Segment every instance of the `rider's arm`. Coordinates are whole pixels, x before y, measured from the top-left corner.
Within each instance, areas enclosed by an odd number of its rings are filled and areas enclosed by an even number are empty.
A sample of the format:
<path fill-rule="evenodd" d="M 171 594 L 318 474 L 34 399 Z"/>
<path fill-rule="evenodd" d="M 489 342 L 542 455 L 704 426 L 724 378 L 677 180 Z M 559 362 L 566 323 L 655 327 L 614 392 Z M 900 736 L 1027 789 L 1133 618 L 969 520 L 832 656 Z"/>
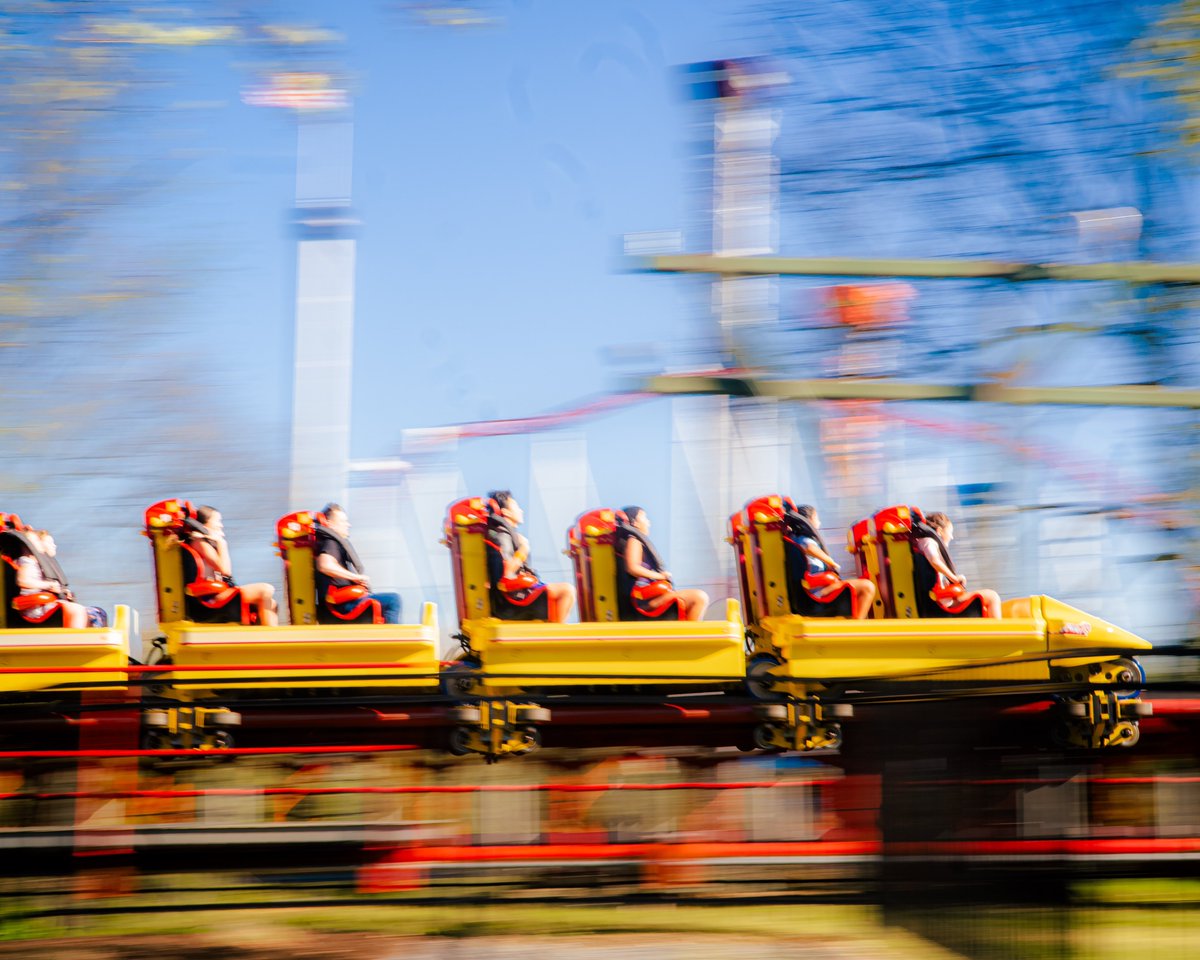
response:
<path fill-rule="evenodd" d="M 503 563 L 503 579 L 509 579 L 514 578 L 520 573 L 525 562 L 521 552 L 514 550 L 515 544 L 512 540 L 509 540 L 507 550 L 503 545 L 501 548 Z"/>
<path fill-rule="evenodd" d="M 365 583 L 368 577 L 351 571 L 336 561 L 330 552 L 322 552 L 317 555 L 316 567 L 319 572 L 332 579 L 347 580 L 356 583 Z"/>
<path fill-rule="evenodd" d="M 919 548 L 936 572 L 952 583 L 963 583 L 963 578 L 952 571 L 945 563 L 937 546 L 931 538 L 922 538 L 919 542 Z"/>
<path fill-rule="evenodd" d="M 667 580 L 668 576 L 663 572 L 654 571 L 643 564 L 644 551 L 641 542 L 631 536 L 627 542 L 625 552 L 625 563 L 628 574 L 636 579 L 659 580 Z"/>
<path fill-rule="evenodd" d="M 22 557 L 17 562 L 16 582 L 20 590 L 37 591 L 60 592 L 60 584 L 56 581 L 42 577 L 40 567 L 32 557 Z"/>
<path fill-rule="evenodd" d="M 203 559 L 218 575 L 228 577 L 232 574 L 228 548 L 223 538 L 212 537 L 210 538 L 196 538 L 191 542 Z"/>
<path fill-rule="evenodd" d="M 840 570 L 840 565 L 822 549 L 815 541 L 810 538 L 805 537 L 801 542 L 802 549 L 808 555 L 813 557 L 834 571 Z"/>

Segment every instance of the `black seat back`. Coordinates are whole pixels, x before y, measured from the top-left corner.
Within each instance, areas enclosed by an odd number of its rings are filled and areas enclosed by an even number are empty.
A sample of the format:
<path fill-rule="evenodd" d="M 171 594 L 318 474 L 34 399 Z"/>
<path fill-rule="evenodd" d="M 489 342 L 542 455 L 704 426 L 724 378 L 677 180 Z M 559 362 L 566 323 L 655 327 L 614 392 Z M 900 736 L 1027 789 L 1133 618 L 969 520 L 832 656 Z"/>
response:
<path fill-rule="evenodd" d="M 241 609 L 240 594 L 236 594 L 220 606 L 211 606 L 186 592 L 186 585 L 192 584 L 197 580 L 200 569 L 195 555 L 190 547 L 181 542 L 178 547 L 183 570 L 183 581 L 185 585 L 184 601 L 185 619 L 195 623 L 212 624 L 237 623 L 241 622 Z"/>
<path fill-rule="evenodd" d="M 617 596 L 618 616 L 621 621 L 647 621 L 656 622 L 679 621 L 681 613 L 681 606 L 678 600 L 671 600 L 653 614 L 644 612 L 635 603 L 631 594 L 638 580 L 629 574 L 625 561 L 625 552 L 629 540 L 639 536 L 638 532 L 629 526 L 623 514 L 618 512 L 619 518 L 614 540 L 615 559 L 617 574 Z"/>
<path fill-rule="evenodd" d="M 500 516 L 494 501 L 489 501 L 488 531 L 485 542 L 491 613 L 496 618 L 509 621 L 548 621 L 548 598 L 544 584 L 535 587 L 533 593 L 523 592 L 517 598 L 498 588 L 504 572 L 504 559 L 500 548 L 492 539 L 492 531 L 503 530 L 510 535 L 513 531 Z M 529 602 L 519 602 L 527 598 Z"/>
<path fill-rule="evenodd" d="M 24 531 L 13 529 L 0 530 L 0 567 L 3 575 L 0 579 L 0 629 L 16 629 L 30 627 L 61 627 L 63 623 L 63 612 L 61 607 L 44 619 L 36 622 L 25 619 L 13 606 L 13 600 L 22 593 L 17 581 L 17 561 L 24 556 L 31 555 L 37 560 L 44 576 L 48 579 L 57 579 L 65 585 L 65 577 L 55 559 L 44 555 L 34 547 Z"/>
<path fill-rule="evenodd" d="M 808 557 L 799 542 L 803 537 L 811 538 L 825 549 L 823 540 L 805 517 L 789 509 L 785 515 L 785 560 L 789 601 L 793 614 L 809 617 L 850 617 L 852 613 L 852 595 L 848 587 L 833 597 L 822 600 L 813 597 L 804 586 L 804 578 L 807 571 Z"/>

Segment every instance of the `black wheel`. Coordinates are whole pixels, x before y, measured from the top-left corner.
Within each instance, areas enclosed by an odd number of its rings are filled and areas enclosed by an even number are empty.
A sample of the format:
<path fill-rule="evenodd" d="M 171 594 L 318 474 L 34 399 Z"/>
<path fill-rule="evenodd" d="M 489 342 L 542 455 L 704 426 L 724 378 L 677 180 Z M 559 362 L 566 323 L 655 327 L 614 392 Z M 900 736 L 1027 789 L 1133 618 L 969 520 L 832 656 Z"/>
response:
<path fill-rule="evenodd" d="M 752 659 L 746 669 L 746 689 L 750 696 L 757 700 L 766 702 L 777 701 L 785 699 L 785 694 L 774 692 L 775 679 L 769 675 L 770 671 L 780 666 L 780 662 L 776 657 L 766 654 L 759 654 Z"/>
<path fill-rule="evenodd" d="M 523 733 L 524 745 L 518 749 L 512 752 L 516 755 L 525 755 L 533 752 L 540 748 L 542 742 L 540 732 L 534 726 L 530 726 L 523 729 Z"/>
<path fill-rule="evenodd" d="M 143 732 L 140 745 L 142 750 L 155 750 L 168 748 L 170 746 L 163 733 L 156 730 L 147 730 Z"/>
<path fill-rule="evenodd" d="M 826 733 L 828 740 L 827 748 L 832 749 L 838 749 L 841 747 L 843 740 L 842 728 L 840 724 L 832 724 L 827 728 Z"/>
<path fill-rule="evenodd" d="M 227 730 L 218 730 L 213 733 L 212 738 L 213 748 L 220 750 L 228 749 L 233 747 L 235 742 L 233 734 Z"/>
<path fill-rule="evenodd" d="M 1121 658 L 1115 661 L 1103 665 L 1102 671 L 1106 680 L 1112 685 L 1128 692 L 1123 695 L 1121 699 L 1126 699 L 1136 696 L 1136 692 L 1144 686 L 1146 678 L 1144 670 L 1140 662 L 1132 658 Z"/>
<path fill-rule="evenodd" d="M 773 741 L 772 736 L 772 728 L 764 724 L 755 727 L 753 734 L 754 743 L 757 748 L 768 751 L 778 751 L 779 749 Z"/>
<path fill-rule="evenodd" d="M 449 736 L 448 751 L 455 756 L 464 756 L 472 752 L 471 745 L 471 732 L 463 728 L 455 728 L 450 731 Z"/>
<path fill-rule="evenodd" d="M 442 671 L 441 678 L 442 691 L 446 696 L 456 699 L 467 698 L 476 695 L 479 680 L 470 675 L 480 669 L 481 663 L 473 657 L 456 661 Z"/>

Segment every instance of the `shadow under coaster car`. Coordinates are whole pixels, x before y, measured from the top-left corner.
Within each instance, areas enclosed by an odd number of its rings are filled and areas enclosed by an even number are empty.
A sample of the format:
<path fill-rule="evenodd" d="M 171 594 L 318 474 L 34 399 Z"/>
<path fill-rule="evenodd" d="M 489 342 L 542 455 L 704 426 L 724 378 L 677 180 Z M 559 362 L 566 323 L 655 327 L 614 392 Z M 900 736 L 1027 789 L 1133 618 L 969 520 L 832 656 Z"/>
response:
<path fill-rule="evenodd" d="M 0 662 L 5 668 L 0 674 L 0 694 L 23 694 L 58 687 L 54 697 L 62 698 L 62 685 L 79 684 L 78 689 L 99 690 L 123 689 L 127 682 L 130 636 L 133 631 L 133 613 L 127 605 L 115 606 L 112 626 L 68 629 L 62 627 L 62 618 L 54 594 L 30 595 L 41 601 L 38 606 L 52 608 L 29 617 L 16 581 L 17 562 L 24 556 L 32 556 L 44 573 L 66 583 L 54 558 L 45 556 L 29 537 L 30 528 L 14 514 L 0 514 L 0 648 Z M 28 668 L 44 668 L 64 667 L 68 672 L 13 672 Z M 71 672 L 71 668 L 112 668 L 85 673 Z"/>
<path fill-rule="evenodd" d="M 164 662 L 181 666 L 214 668 L 162 674 L 162 681 L 179 701 L 190 704 L 232 703 L 242 690 L 286 696 L 297 691 L 360 688 L 436 692 L 439 679 L 437 607 L 425 603 L 419 624 L 316 623 L 314 560 L 315 531 L 313 515 L 299 511 L 277 522 L 277 546 L 284 563 L 286 604 L 292 624 L 272 626 L 250 623 L 239 601 L 227 601 L 240 615 L 230 623 L 197 622 L 192 616 L 198 594 L 211 589 L 198 581 L 194 565 L 187 565 L 183 540 L 193 508 L 184 500 L 164 500 L 149 507 L 145 515 L 145 535 L 151 540 Z M 212 745 L 227 745 L 231 740 L 228 730 L 210 730 L 201 722 L 195 726 L 189 745 Z M 232 712 L 223 705 L 209 708 L 226 717 Z"/>
<path fill-rule="evenodd" d="M 454 585 L 464 653 L 447 674 L 448 688 L 462 696 L 532 696 L 552 690 L 599 688 L 608 691 L 667 687 L 683 691 L 740 683 L 745 669 L 745 633 L 738 602 L 727 601 L 724 620 L 691 622 L 626 622 L 618 619 L 617 592 L 616 511 L 594 510 L 582 515 L 569 533 L 569 551 L 575 565 L 581 623 L 560 623 L 505 619 L 505 609 L 497 600 L 498 585 L 489 573 L 487 532 L 495 518 L 483 498 L 468 498 L 453 503 L 447 511 L 444 542 L 451 550 Z"/>
<path fill-rule="evenodd" d="M 1133 745 L 1139 739 L 1138 719 L 1151 709 L 1136 696 L 1145 676 L 1133 655 L 1152 646 L 1134 634 L 1052 598 L 1040 595 L 1005 602 L 1001 619 L 920 615 L 926 604 L 917 604 L 920 512 L 905 506 L 891 507 L 853 526 L 849 545 L 858 562 L 859 575 L 874 581 L 878 593 L 867 620 L 802 615 L 802 554 L 798 549 L 794 504 L 776 494 L 756 499 L 730 518 L 730 541 L 735 550 L 751 648 L 746 680 L 752 694 L 770 703 L 755 740 L 763 748 L 807 749 L 838 744 L 842 735 L 834 714 L 856 694 L 965 695 L 1003 690 L 1034 699 L 1056 698 L 1057 738 L 1063 745 L 1090 748 Z"/>

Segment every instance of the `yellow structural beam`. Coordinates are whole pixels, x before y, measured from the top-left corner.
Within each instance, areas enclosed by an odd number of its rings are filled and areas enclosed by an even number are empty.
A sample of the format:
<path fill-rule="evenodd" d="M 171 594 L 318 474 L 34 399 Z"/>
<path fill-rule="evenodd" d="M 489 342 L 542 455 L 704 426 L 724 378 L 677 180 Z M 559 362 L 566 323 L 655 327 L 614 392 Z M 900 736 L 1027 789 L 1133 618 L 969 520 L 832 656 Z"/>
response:
<path fill-rule="evenodd" d="M 1139 261 L 1084 264 L 1038 264 L 996 260 L 922 259 L 749 257 L 716 256 L 708 254 L 683 254 L 679 255 L 627 256 L 624 265 L 632 271 L 645 272 L 714 274 L 728 276 L 758 276 L 765 275 L 796 276 L 964 279 L 994 278 L 1015 281 L 1051 280 L 1068 281 L 1120 281 L 1143 284 L 1169 283 L 1200 284 L 1200 263 Z"/>
<path fill-rule="evenodd" d="M 955 385 L 855 378 L 791 380 L 767 379 L 751 376 L 718 374 L 657 375 L 639 383 L 636 388 L 640 392 L 674 395 L 720 395 L 797 400 L 967 401 L 1025 405 L 1111 406 L 1200 409 L 1200 390 L 1175 389 L 1149 385 L 1080 386 L 1060 387 L 1018 387 L 995 383 Z"/>

